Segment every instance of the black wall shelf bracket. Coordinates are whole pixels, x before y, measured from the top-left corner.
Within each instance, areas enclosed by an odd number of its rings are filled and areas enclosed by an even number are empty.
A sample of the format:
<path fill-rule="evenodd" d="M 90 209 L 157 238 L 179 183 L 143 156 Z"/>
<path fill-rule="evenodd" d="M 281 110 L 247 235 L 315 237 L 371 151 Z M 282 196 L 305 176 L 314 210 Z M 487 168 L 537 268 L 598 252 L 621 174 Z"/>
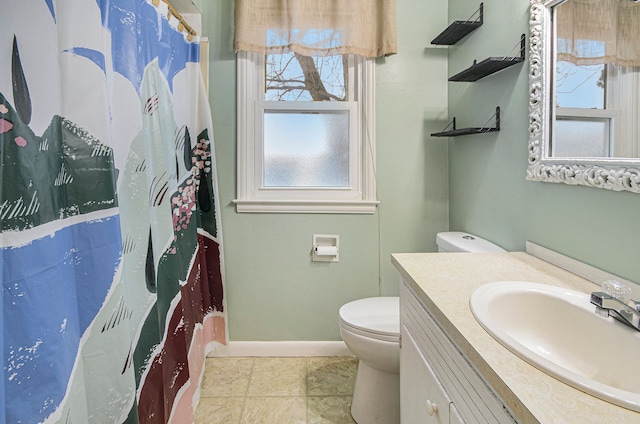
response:
<path fill-rule="evenodd" d="M 470 19 L 477 14 L 480 15 L 475 20 L 455 21 L 451 24 L 435 38 L 431 42 L 431 44 L 438 45 L 453 45 L 483 24 L 483 3 L 480 3 L 479 9 L 474 12 Z"/>
<path fill-rule="evenodd" d="M 459 82 L 473 82 L 511 66 L 524 62 L 525 56 L 525 34 L 522 34 L 520 41 L 520 55 L 513 57 L 490 57 L 478 63 L 474 62 L 472 66 L 457 74 L 449 78 L 448 81 Z"/>
<path fill-rule="evenodd" d="M 500 131 L 500 109 L 499 105 L 496 109 L 495 113 L 490 119 L 495 117 L 495 123 L 494 127 L 472 127 L 468 128 L 456 129 L 456 119 L 454 116 L 452 120 L 442 132 L 432 133 L 431 136 L 436 137 L 450 137 L 474 134 L 479 134 Z"/>

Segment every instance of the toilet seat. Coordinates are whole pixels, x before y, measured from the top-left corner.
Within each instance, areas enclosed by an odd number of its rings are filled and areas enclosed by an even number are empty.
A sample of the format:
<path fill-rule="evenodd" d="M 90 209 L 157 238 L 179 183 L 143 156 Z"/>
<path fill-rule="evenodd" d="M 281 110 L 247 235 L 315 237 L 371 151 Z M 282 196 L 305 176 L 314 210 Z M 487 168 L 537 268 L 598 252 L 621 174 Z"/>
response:
<path fill-rule="evenodd" d="M 339 311 L 340 323 L 345 329 L 352 332 L 363 336 L 385 341 L 398 342 L 400 337 L 399 301 L 399 297 L 373 297 L 353 301 L 342 306 Z"/>

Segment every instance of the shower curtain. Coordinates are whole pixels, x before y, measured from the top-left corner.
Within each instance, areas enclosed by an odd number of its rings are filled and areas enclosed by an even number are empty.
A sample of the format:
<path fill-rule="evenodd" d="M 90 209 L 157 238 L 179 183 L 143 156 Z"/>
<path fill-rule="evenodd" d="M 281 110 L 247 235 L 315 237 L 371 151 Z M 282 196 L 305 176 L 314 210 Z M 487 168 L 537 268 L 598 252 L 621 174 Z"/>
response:
<path fill-rule="evenodd" d="M 227 345 L 219 206 L 210 112 L 199 66 L 199 38 L 188 35 L 168 12 L 165 2 L 154 0 L 2 0 L 0 15 L 0 248 L 3 298 L 1 304 L 4 381 L 0 387 L 1 423 L 192 423 L 206 354 Z"/>

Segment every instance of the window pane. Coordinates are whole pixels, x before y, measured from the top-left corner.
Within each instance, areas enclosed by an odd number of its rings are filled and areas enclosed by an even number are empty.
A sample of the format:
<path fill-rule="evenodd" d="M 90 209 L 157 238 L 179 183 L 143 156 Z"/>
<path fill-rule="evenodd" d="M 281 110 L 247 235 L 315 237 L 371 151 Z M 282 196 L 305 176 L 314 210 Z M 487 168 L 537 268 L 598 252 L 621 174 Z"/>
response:
<path fill-rule="evenodd" d="M 307 113 L 285 111 L 264 111 L 264 168 L 263 183 L 265 187 L 349 187 L 349 112 L 345 110 Z"/>
<path fill-rule="evenodd" d="M 555 123 L 555 133 L 553 138 L 552 157 L 606 157 L 610 156 L 610 148 L 609 123 L 608 119 L 595 120 L 589 119 L 558 117 Z"/>
<path fill-rule="evenodd" d="M 291 53 L 266 55 L 266 85 L 265 100 L 270 101 L 346 101 L 347 78 L 345 73 L 347 69 L 346 62 L 348 56 L 311 57 Z"/>
<path fill-rule="evenodd" d="M 556 107 L 572 108 L 590 108 L 605 109 L 605 90 L 606 78 L 605 65 L 584 65 L 580 66 L 564 61 L 558 61 L 556 72 Z"/>

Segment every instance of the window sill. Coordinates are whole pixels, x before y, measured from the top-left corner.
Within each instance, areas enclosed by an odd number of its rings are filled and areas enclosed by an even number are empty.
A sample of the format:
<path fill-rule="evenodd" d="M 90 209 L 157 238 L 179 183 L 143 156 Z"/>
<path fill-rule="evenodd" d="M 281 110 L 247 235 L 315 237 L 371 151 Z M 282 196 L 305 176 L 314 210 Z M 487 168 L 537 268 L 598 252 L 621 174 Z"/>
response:
<path fill-rule="evenodd" d="M 261 200 L 244 200 L 236 199 L 232 202 L 236 204 L 236 211 L 239 213 L 313 213 L 336 214 L 374 214 L 379 203 L 378 201 L 302 201 L 280 200 L 271 200 L 267 201 Z"/>

